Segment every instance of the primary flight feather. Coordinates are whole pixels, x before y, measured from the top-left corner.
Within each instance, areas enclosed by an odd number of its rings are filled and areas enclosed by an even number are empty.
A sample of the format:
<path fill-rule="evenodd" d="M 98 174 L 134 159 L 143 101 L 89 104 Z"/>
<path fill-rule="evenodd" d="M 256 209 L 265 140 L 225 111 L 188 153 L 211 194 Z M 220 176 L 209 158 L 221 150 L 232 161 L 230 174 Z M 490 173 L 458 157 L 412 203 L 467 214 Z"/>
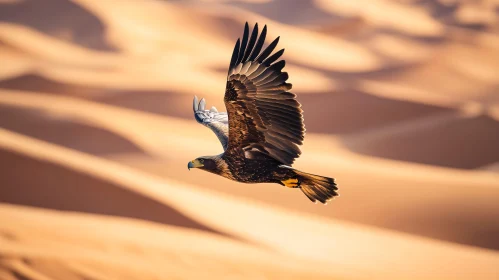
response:
<path fill-rule="evenodd" d="M 287 72 L 281 72 L 285 65 L 285 60 L 279 60 L 285 49 L 272 53 L 278 44 L 279 36 L 262 51 L 267 31 L 266 25 L 260 34 L 256 23 L 250 37 L 248 24 L 246 22 L 242 41 L 237 40 L 230 62 L 224 99 L 227 112 L 220 112 L 214 107 L 206 111 L 206 100 L 194 97 L 193 108 L 195 117 L 198 122 L 208 127 L 216 134 L 224 149 L 222 154 L 214 156 L 203 156 L 189 162 L 187 168 L 198 168 L 239 182 L 250 183 L 277 183 L 290 188 L 299 188 L 311 201 L 325 203 L 338 194 L 334 179 L 302 172 L 291 167 L 294 161 L 301 153 L 299 146 L 303 143 L 305 131 L 301 105 L 296 99 L 296 95 L 290 92 L 292 85 L 286 82 L 288 78 Z"/>

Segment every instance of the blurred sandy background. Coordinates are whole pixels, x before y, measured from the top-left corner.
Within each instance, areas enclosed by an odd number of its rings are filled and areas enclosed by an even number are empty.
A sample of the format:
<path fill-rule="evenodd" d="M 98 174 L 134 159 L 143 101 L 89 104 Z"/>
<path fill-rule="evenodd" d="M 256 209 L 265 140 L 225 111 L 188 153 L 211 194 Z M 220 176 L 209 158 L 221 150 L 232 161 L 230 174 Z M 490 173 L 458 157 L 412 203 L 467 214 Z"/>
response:
<path fill-rule="evenodd" d="M 302 0 L 236 1 L 0 0 L 0 279 L 66 280 L 137 279 L 499 279 L 499 1 L 407 0 Z M 192 97 L 196 94 L 222 110 L 226 73 L 235 40 L 242 35 L 244 22 L 268 24 L 269 40 L 280 35 L 291 83 L 304 109 L 307 134 L 297 169 L 337 178 L 341 196 L 327 206 L 311 204 L 302 193 L 276 185 L 248 185 L 236 183 L 198 170 L 188 171 L 185 164 L 197 156 L 221 153 L 221 146 L 212 132 L 196 123 L 192 115 Z"/>

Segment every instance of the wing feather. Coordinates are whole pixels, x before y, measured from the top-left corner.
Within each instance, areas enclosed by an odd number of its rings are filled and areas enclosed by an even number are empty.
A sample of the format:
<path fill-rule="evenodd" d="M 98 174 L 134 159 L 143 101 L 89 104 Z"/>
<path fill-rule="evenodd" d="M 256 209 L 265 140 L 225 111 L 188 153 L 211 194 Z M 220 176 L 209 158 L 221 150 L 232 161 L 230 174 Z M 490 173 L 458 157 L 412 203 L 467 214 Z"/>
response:
<path fill-rule="evenodd" d="M 243 61 L 244 53 L 245 55 L 246 48 L 248 41 L 248 36 L 249 30 L 248 23 L 245 24 L 245 25 L 242 42 L 241 43 L 240 49 L 238 53 L 238 58 L 236 64 L 242 63 L 240 62 Z"/>
<path fill-rule="evenodd" d="M 245 51 L 245 53 L 242 61 L 247 61 L 247 59 L 250 55 L 255 45 L 258 34 L 258 24 L 256 24 L 252 32 L 252 34 L 248 45 Z M 247 24 L 246 22 L 246 26 L 248 26 Z"/>
<path fill-rule="evenodd" d="M 240 40 L 238 39 L 235 46 L 231 59 L 230 65 L 229 72 L 233 69 L 236 64 L 237 58 L 238 60 L 238 56 L 240 45 Z"/>
<path fill-rule="evenodd" d="M 269 66 L 282 56 L 283 52 L 284 54 L 284 49 L 281 49 L 281 50 L 275 53 L 271 56 L 266 59 L 262 64 Z"/>
<path fill-rule="evenodd" d="M 279 41 L 280 37 L 277 37 L 260 55 L 256 58 L 256 62 L 257 60 L 260 64 L 261 63 L 270 55 L 277 45 Z"/>
<path fill-rule="evenodd" d="M 250 61 L 254 61 L 257 56 L 262 48 L 263 47 L 267 32 L 267 28 L 266 25 L 265 25 L 262 31 L 256 44 L 254 49 L 252 51 L 250 56 L 248 60 Z M 255 28 L 259 27 L 257 26 L 259 25 L 255 24 Z"/>

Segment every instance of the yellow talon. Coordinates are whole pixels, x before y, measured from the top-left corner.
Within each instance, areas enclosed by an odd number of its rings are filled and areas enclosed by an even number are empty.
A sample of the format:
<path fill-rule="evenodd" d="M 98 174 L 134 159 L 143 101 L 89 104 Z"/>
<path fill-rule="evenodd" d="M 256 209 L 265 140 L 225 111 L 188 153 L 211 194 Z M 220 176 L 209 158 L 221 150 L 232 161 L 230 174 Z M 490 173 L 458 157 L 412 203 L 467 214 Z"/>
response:
<path fill-rule="evenodd" d="M 298 183 L 299 183 L 298 179 L 290 178 L 292 179 L 286 179 L 288 180 L 281 181 L 286 187 L 290 188 L 294 188 L 298 187 Z"/>

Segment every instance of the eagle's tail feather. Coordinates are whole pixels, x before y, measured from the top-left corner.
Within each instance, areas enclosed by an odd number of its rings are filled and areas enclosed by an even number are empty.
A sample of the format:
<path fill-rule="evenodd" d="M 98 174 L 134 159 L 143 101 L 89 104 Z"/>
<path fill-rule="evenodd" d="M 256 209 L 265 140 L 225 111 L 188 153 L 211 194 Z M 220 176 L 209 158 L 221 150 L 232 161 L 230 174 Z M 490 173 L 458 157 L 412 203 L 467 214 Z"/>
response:
<path fill-rule="evenodd" d="M 330 200 L 339 195 L 337 191 L 338 189 L 334 179 L 317 175 L 307 173 L 294 169 L 294 172 L 298 175 L 299 187 L 306 196 L 314 203 L 318 201 L 325 204 Z"/>

